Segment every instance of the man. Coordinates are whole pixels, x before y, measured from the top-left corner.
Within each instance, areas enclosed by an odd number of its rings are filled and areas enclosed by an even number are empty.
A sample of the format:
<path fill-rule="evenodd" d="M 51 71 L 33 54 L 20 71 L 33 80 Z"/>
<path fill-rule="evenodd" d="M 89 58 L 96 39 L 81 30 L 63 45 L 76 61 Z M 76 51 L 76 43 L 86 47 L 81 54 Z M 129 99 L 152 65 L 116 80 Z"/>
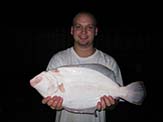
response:
<path fill-rule="evenodd" d="M 90 63 L 96 63 L 104 65 L 114 71 L 114 72 L 116 76 L 116 80 L 118 84 L 123 85 L 120 70 L 115 60 L 110 56 L 95 48 L 94 47 L 93 42 L 95 37 L 98 33 L 98 29 L 96 26 L 96 20 L 94 16 L 90 13 L 86 12 L 80 12 L 75 16 L 73 20 L 73 24 L 71 28 L 71 35 L 73 36 L 74 40 L 74 46 L 67 49 L 59 52 L 52 57 L 48 65 L 47 70 L 50 70 L 63 65 L 81 64 Z M 115 105 L 116 101 L 113 97 L 109 96 L 101 96 L 100 102 L 98 102 L 96 108 L 97 106 L 97 116 L 89 114 L 78 114 L 72 113 L 67 111 L 62 108 L 62 103 L 64 99 L 59 96 L 58 96 L 51 97 L 47 97 L 42 100 L 42 104 L 46 104 L 49 106 L 53 109 L 57 110 L 56 117 L 56 122 L 105 122 L 105 109 Z"/>

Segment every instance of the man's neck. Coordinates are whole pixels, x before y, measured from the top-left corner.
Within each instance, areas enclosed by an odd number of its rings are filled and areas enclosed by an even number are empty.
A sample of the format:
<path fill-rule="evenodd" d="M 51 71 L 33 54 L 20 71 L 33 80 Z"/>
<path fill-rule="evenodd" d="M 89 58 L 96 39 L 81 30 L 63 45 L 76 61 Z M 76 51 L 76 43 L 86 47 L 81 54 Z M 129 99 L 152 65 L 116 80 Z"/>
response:
<path fill-rule="evenodd" d="M 78 56 L 83 57 L 88 57 L 92 55 L 93 53 L 94 55 L 95 50 L 96 49 L 92 46 L 86 48 L 78 47 L 80 46 L 75 46 L 73 47 Z"/>

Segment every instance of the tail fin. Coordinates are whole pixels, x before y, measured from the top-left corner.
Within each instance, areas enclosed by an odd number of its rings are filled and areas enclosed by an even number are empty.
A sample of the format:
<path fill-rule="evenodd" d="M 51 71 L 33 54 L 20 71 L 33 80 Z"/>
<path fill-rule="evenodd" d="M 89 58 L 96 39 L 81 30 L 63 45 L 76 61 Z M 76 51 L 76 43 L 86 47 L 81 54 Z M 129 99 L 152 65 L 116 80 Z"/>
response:
<path fill-rule="evenodd" d="M 144 99 L 146 95 L 146 91 L 143 81 L 138 81 L 131 83 L 128 85 L 124 87 L 120 87 L 123 89 L 121 89 L 123 93 L 124 91 L 125 95 L 122 96 L 123 99 L 129 102 L 137 105 L 141 105 L 144 100 Z"/>

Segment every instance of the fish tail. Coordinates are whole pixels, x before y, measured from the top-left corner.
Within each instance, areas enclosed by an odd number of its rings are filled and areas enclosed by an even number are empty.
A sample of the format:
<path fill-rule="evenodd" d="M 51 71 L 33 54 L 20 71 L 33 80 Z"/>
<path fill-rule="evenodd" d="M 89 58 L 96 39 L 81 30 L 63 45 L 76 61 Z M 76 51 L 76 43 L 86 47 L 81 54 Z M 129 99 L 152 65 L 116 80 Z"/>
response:
<path fill-rule="evenodd" d="M 144 99 L 146 95 L 146 91 L 143 81 L 138 81 L 131 83 L 128 85 L 124 87 L 119 88 L 123 91 L 120 91 L 126 94 L 121 96 L 123 97 L 122 98 L 127 101 L 134 104 L 139 105 L 141 105 L 144 100 Z"/>

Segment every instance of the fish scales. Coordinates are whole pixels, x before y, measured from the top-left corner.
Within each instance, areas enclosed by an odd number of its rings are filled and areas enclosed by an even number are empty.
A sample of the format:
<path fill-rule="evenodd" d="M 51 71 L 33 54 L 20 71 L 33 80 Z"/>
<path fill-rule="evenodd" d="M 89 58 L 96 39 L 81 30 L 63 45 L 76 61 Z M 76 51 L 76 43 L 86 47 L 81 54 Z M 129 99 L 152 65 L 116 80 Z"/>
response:
<path fill-rule="evenodd" d="M 106 67 L 102 65 L 98 64 L 81 64 L 79 65 L 67 65 L 56 68 L 53 70 L 48 71 L 44 71 L 37 75 L 33 78 L 30 81 L 31 86 L 37 90 L 43 97 L 52 96 L 59 96 L 63 97 L 63 107 L 67 110 L 71 112 L 88 113 L 95 111 L 97 102 L 100 101 L 100 97 L 104 95 L 108 95 L 125 100 L 129 102 L 137 105 L 141 105 L 143 101 L 146 94 L 145 90 L 144 83 L 141 81 L 134 82 L 126 86 L 120 86 L 117 82 L 114 75 L 113 71 Z"/>

